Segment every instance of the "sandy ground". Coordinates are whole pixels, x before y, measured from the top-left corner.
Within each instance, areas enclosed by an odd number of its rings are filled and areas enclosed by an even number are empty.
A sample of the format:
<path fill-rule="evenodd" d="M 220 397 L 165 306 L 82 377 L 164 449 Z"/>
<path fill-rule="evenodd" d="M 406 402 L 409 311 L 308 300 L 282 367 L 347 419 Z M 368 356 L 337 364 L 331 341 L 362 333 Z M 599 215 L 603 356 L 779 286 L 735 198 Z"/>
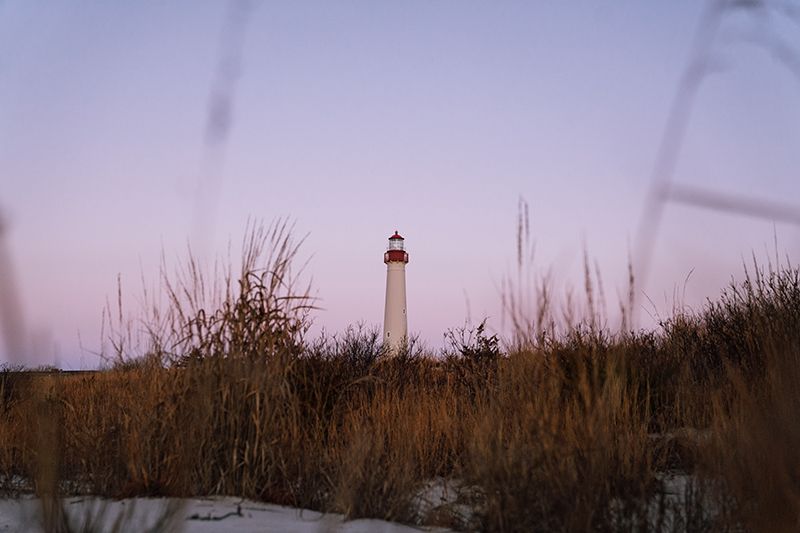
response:
<path fill-rule="evenodd" d="M 249 501 L 231 497 L 180 499 L 136 498 L 116 501 L 97 498 L 69 498 L 62 501 L 73 530 L 103 531 L 141 532 L 148 531 L 169 531 L 193 533 L 264 532 L 303 533 L 330 532 L 353 533 L 409 533 L 423 531 L 448 531 L 443 529 L 424 529 L 371 519 L 344 521 L 342 516 Z M 24 497 L 16 499 L 0 499 L 0 533 L 16 531 L 32 532 L 41 531 L 41 506 L 39 500 L 32 497 Z"/>

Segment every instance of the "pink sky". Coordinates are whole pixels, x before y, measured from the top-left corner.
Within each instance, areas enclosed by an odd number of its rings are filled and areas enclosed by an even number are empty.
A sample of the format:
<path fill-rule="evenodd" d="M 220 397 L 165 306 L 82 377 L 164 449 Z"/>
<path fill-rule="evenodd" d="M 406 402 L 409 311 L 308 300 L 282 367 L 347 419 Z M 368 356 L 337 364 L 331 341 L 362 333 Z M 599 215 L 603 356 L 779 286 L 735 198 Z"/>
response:
<path fill-rule="evenodd" d="M 488 315 L 490 326 L 501 332 L 500 284 L 515 269 L 517 200 L 529 202 L 537 271 L 553 271 L 555 291 L 582 287 L 583 242 L 600 266 L 612 316 L 625 285 L 629 243 L 634 238 L 662 130 L 702 6 L 699 2 L 436 2 L 289 2 L 254 6 L 242 26 L 228 18 L 228 3 L 53 3 L 13 0 L 0 4 L 0 204 L 10 223 L 6 244 L 11 253 L 28 331 L 40 361 L 73 368 L 97 366 L 102 308 L 115 294 L 118 273 L 133 313 L 143 280 L 154 283 L 162 249 L 170 262 L 180 258 L 192 233 L 198 182 L 210 175 L 220 181 L 208 194 L 214 217 L 205 245 L 211 253 L 223 253 L 229 238 L 238 243 L 248 218 L 292 217 L 298 237 L 309 234 L 301 252 L 323 309 L 314 315 L 316 327 L 336 331 L 358 321 L 380 326 L 386 272 L 381 258 L 389 236 L 396 228 L 407 238 L 409 328 L 436 349 L 446 328 L 462 325 L 469 311 L 474 322 Z M 796 23 L 772 13 L 770 19 L 734 12 L 725 20 L 714 56 L 725 69 L 707 79 L 700 89 L 675 176 L 675 181 L 800 204 L 800 81 L 771 57 L 738 37 L 769 30 L 799 48 Z M 696 307 L 742 271 L 742 260 L 771 249 L 775 233 L 781 254 L 798 255 L 798 228 L 763 220 L 676 206 L 668 207 L 655 249 L 650 283 L 642 289 L 662 314 L 668 314 L 674 287 L 685 285 L 685 304 Z M 229 91 L 232 115 L 227 137 L 209 144 L 206 134 L 208 101 L 214 90 Z M 239 77 L 219 80 L 220 49 L 237 51 L 236 36 L 242 36 Z"/>

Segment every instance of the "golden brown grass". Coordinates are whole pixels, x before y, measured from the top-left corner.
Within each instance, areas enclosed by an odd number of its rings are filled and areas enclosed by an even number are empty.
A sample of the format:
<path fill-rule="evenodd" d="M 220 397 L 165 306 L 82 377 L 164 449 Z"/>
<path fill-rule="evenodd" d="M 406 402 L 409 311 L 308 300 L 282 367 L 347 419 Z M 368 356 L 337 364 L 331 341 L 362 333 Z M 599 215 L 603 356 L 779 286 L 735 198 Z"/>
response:
<path fill-rule="evenodd" d="M 168 286 L 171 307 L 150 324 L 144 357 L 124 360 L 128 340 L 116 342 L 120 361 L 107 371 L 81 376 L 36 376 L 15 372 L 0 373 L 0 483 L 11 492 L 20 480 L 32 481 L 38 493 L 88 493 L 109 496 L 227 494 L 301 507 L 409 522 L 430 522 L 465 529 L 491 531 L 608 531 L 795 530 L 799 522 L 800 428 L 796 421 L 800 375 L 800 277 L 793 267 L 759 272 L 696 315 L 677 315 L 656 331 L 610 333 L 592 324 L 574 326 L 559 337 L 543 333 L 507 351 L 481 327 L 473 332 L 450 333 L 451 349 L 436 358 L 411 346 L 397 357 L 386 357 L 375 332 L 357 328 L 309 344 L 302 339 L 310 304 L 303 291 L 297 295 L 287 268 L 294 251 L 284 226 L 253 239 L 240 276 L 229 276 L 213 307 L 198 296 L 199 273 L 192 262 L 183 281 Z M 421 517 L 414 498 L 430 479 L 451 479 L 468 514 L 449 505 Z M 678 470 L 692 477 L 679 495 L 670 496 L 663 474 Z M 258 247 L 274 250 L 265 262 Z"/>

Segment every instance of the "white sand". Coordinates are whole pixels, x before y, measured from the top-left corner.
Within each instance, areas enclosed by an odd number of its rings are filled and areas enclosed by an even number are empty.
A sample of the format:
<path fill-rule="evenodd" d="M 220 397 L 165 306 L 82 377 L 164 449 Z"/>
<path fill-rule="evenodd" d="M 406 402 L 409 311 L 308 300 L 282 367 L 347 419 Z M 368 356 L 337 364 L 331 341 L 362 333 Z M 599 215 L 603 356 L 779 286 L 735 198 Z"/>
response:
<path fill-rule="evenodd" d="M 91 525 L 91 531 L 119 531 L 123 532 L 168 531 L 199 533 L 268 532 L 297 533 L 328 532 L 355 533 L 410 533 L 427 530 L 374 519 L 344 521 L 342 516 L 255 502 L 232 497 L 224 497 L 189 499 L 137 498 L 116 501 L 97 498 L 76 498 L 63 499 L 63 505 L 73 529 L 81 530 L 83 525 Z M 25 531 L 41 531 L 41 509 L 39 500 L 32 497 L 24 497 L 16 499 L 0 499 L 0 532 Z M 426 531 L 447 531 L 442 529 L 430 530 Z"/>

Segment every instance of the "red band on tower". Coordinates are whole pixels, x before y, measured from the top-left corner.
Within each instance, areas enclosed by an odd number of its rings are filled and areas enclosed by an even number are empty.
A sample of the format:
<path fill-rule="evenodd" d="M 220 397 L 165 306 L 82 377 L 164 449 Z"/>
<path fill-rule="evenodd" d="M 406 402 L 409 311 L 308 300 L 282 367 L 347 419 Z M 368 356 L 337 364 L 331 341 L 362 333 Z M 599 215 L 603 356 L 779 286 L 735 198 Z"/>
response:
<path fill-rule="evenodd" d="M 399 262 L 408 263 L 408 253 L 402 250 L 390 250 L 384 253 L 384 263 L 395 262 Z"/>

